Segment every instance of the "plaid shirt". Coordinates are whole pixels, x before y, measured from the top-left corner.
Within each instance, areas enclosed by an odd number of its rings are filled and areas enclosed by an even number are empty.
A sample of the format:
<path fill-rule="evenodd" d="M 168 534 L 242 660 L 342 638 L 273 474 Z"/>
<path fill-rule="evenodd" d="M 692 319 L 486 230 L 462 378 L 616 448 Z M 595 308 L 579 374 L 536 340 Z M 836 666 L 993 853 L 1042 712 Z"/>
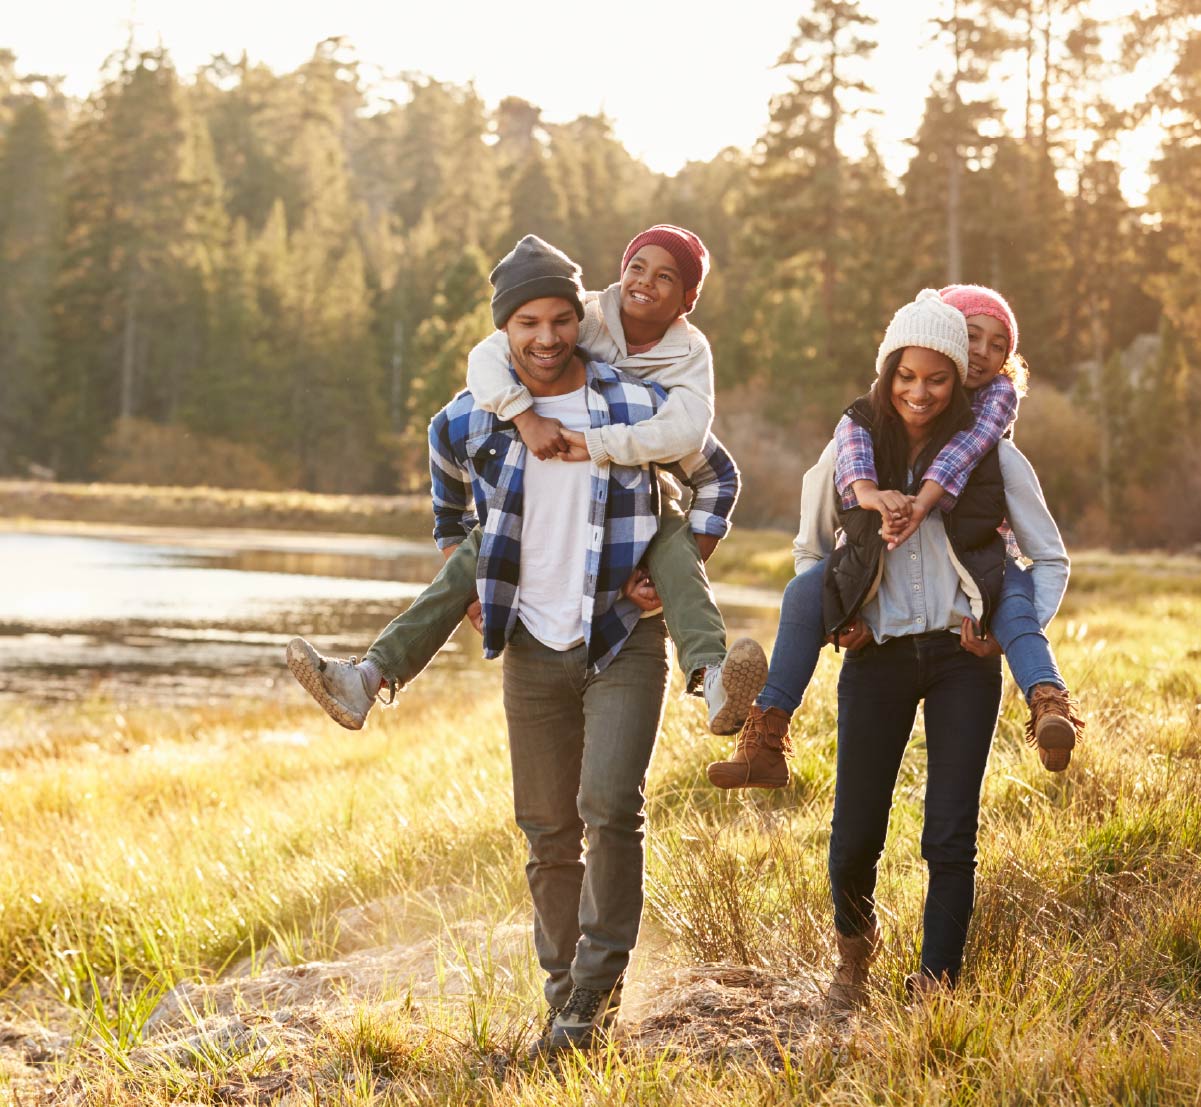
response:
<path fill-rule="evenodd" d="M 941 450 L 924 475 L 923 480 L 934 480 L 947 492 L 939 502 L 939 509 L 947 513 L 954 507 L 972 471 L 986 453 L 996 445 L 1015 420 L 1018 404 L 1016 390 L 1010 377 L 998 374 L 986 386 L 971 393 L 971 406 L 976 418 L 972 426 L 956 433 Z M 871 433 L 844 415 L 836 427 L 835 436 L 837 455 L 835 482 L 845 508 L 857 507 L 857 500 L 850 486 L 859 478 L 877 482 Z"/>
<path fill-rule="evenodd" d="M 484 528 L 477 571 L 477 589 L 482 607 L 485 657 L 494 659 L 503 649 L 517 621 L 525 447 L 512 424 L 477 406 L 471 392 L 462 391 L 432 419 L 429 435 L 432 502 L 435 516 L 434 537 L 440 549 L 460 543 L 479 522 Z M 615 657 L 643 613 L 620 592 L 658 530 L 660 485 L 654 468 L 591 463 L 589 518 L 590 539 L 582 588 L 582 614 L 589 666 L 598 673 Z M 724 537 L 740 488 L 737 466 L 711 433 L 700 452 L 663 467 L 695 491 L 689 519 L 694 532 Z M 666 401 L 666 392 L 655 382 L 639 380 L 600 362 L 587 362 L 585 394 L 592 425 L 631 424 L 651 418 Z"/>

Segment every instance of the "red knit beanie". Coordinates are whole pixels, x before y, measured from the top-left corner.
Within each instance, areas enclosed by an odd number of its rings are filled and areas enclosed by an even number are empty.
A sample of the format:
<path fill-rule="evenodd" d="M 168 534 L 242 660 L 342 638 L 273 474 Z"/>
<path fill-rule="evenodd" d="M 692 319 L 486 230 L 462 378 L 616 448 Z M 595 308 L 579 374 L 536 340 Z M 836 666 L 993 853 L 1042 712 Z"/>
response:
<path fill-rule="evenodd" d="M 988 315 L 1000 321 L 1007 330 L 1009 341 L 1006 357 L 1016 352 L 1019 336 L 1017 322 L 1012 310 L 1001 294 L 985 286 L 956 284 L 944 287 L 939 292 L 941 299 L 962 312 L 965 317 L 977 315 Z"/>
<path fill-rule="evenodd" d="M 642 231 L 631 240 L 624 253 L 620 270 L 623 275 L 631 259 L 642 245 L 657 245 L 670 253 L 679 268 L 684 286 L 684 313 L 690 312 L 694 307 L 709 268 L 709 253 L 700 238 L 689 230 L 669 224 L 659 224 Z"/>

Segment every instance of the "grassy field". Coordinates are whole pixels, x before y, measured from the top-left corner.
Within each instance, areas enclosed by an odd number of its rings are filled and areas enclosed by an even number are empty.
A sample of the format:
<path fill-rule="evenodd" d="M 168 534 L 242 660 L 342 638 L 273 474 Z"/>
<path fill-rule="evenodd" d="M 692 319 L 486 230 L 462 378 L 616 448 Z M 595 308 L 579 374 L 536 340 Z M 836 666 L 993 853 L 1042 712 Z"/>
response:
<path fill-rule="evenodd" d="M 1021 740 L 1025 709 L 1008 685 L 984 794 L 977 910 L 960 991 L 928 1010 L 906 1011 L 900 982 L 915 967 L 924 879 L 918 848 L 924 766 L 920 728 L 901 774 L 880 887 L 887 946 L 875 969 L 871 1009 L 847 1025 L 820 1019 L 816 996 L 833 962 L 825 855 L 832 793 L 836 657 L 825 658 L 795 727 L 794 783 L 779 793 L 725 796 L 707 785 L 703 766 L 727 745 L 707 734 L 697 702 L 673 696 L 649 780 L 648 917 L 632 971 L 625 1032 L 610 1051 L 552 1074 L 518 1064 L 540 1011 L 520 837 L 513 826 L 497 667 L 475 686 L 460 678 L 414 689 L 357 735 L 340 730 L 295 694 L 181 712 L 100 701 L 71 706 L 0 705 L 0 1095 L 15 1103 L 162 1104 L 186 1102 L 548 1104 L 1023 1103 L 1201 1103 L 1201 563 L 1184 558 L 1079 557 L 1068 600 L 1052 631 L 1062 668 L 1081 698 L 1090 729 L 1067 774 L 1047 775 Z M 749 536 L 725 555 L 756 581 L 787 575 L 785 546 Z"/>

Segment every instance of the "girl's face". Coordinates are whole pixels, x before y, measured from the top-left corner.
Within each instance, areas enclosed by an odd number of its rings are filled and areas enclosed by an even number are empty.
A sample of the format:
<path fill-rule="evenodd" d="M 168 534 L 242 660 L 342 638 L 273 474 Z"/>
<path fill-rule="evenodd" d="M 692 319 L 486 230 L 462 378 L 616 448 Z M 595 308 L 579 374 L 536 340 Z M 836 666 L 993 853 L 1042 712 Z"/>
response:
<path fill-rule="evenodd" d="M 965 387 L 970 390 L 977 390 L 992 381 L 1004 365 L 1008 355 L 1009 337 L 1007 329 L 1000 320 L 991 315 L 979 314 L 966 318 L 969 340 L 969 366 Z"/>
<path fill-rule="evenodd" d="M 672 255 L 660 246 L 647 244 L 640 247 L 628 264 L 620 280 L 621 308 L 626 315 L 643 323 L 666 327 L 679 316 L 684 307 L 685 289 L 680 271 Z"/>
<path fill-rule="evenodd" d="M 946 410 L 952 399 L 957 370 L 953 362 L 944 355 L 924 347 L 911 346 L 905 348 L 892 378 L 890 394 L 892 405 L 903 423 L 911 441 L 923 439 L 929 435 L 935 420 Z"/>

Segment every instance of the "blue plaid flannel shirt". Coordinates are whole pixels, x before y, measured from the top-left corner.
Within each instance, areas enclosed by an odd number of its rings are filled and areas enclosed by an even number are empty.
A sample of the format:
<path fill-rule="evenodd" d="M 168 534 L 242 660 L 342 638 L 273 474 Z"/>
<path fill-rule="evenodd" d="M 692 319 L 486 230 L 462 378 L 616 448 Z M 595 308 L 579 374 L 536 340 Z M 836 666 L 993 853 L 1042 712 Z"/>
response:
<path fill-rule="evenodd" d="M 463 390 L 432 419 L 429 432 L 431 491 L 435 521 L 434 536 L 439 549 L 460 543 L 478 523 L 484 526 L 477 572 L 477 590 L 482 607 L 485 658 L 499 657 L 517 621 L 525 447 L 512 424 L 477 406 L 471 392 Z M 599 673 L 614 659 L 641 616 L 641 610 L 620 592 L 658 530 L 660 486 L 656 469 L 662 467 L 694 491 L 689 517 L 693 532 L 724 537 L 741 486 L 737 466 L 711 433 L 700 451 L 675 463 L 639 468 L 591 462 L 590 538 L 581 603 L 589 667 Z M 586 362 L 586 394 L 592 427 L 635 423 L 651 418 L 666 399 L 666 392 L 652 381 L 636 379 L 602 362 Z"/>

